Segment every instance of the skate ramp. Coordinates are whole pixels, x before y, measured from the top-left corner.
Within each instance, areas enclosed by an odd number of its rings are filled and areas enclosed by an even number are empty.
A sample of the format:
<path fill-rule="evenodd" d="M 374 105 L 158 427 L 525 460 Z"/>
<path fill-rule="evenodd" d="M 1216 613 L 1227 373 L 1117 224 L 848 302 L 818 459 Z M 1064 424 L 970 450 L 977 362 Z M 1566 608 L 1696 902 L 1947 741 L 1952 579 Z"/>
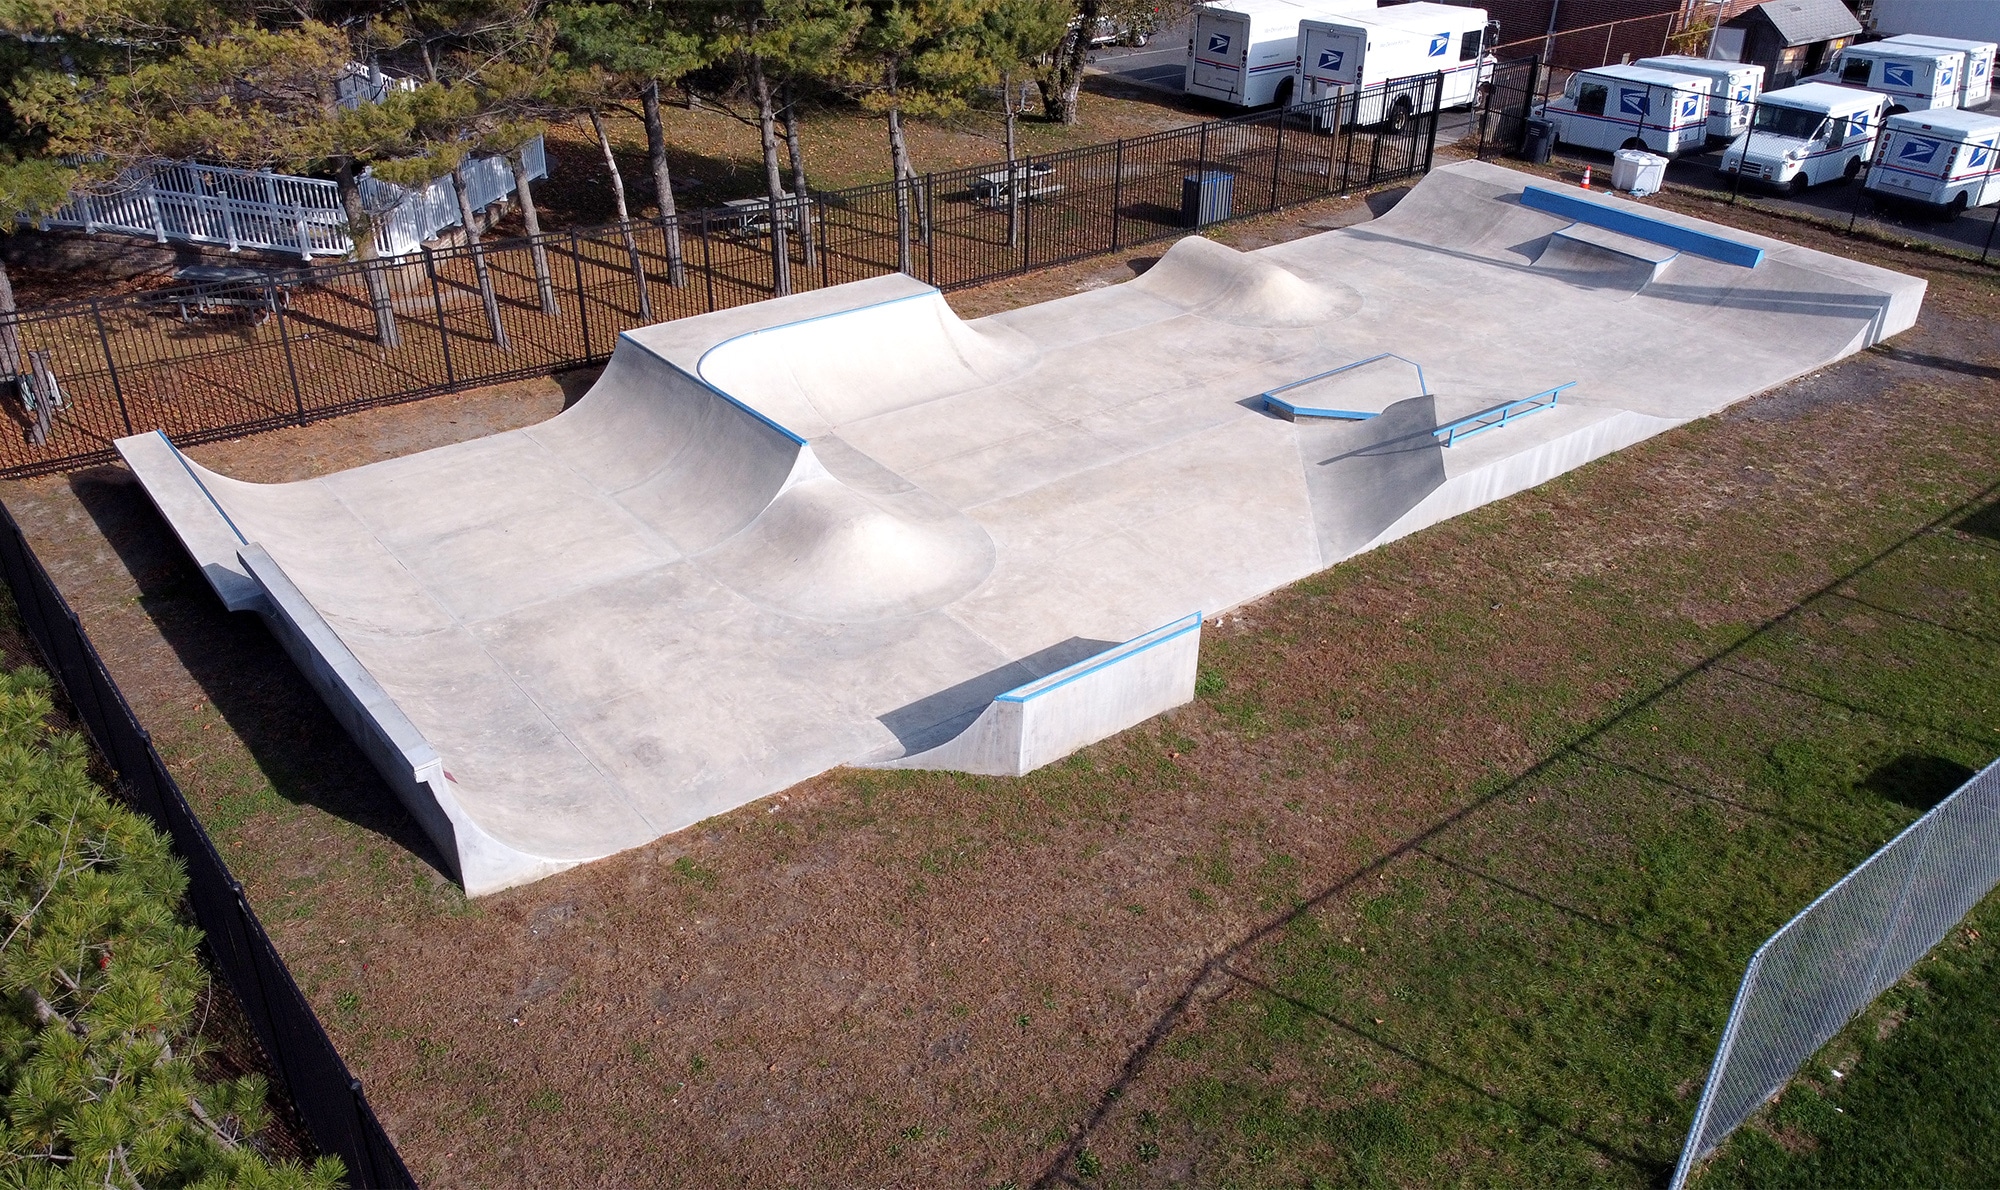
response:
<path fill-rule="evenodd" d="M 1679 250 L 1579 222 L 1552 233 L 1535 262 L 1535 268 L 1585 288 L 1613 290 L 1632 296 L 1659 278 L 1680 254 Z"/>
<path fill-rule="evenodd" d="M 1531 486 L 1883 339 L 1915 319 L 1924 285 L 1908 277 L 1600 195 L 1576 199 L 1611 213 L 1540 210 L 1522 199 L 1538 179 L 1474 161 L 1434 171 L 1383 219 L 1242 254 L 1198 237 L 1180 241 L 1140 279 L 968 322 L 920 282 L 892 276 L 626 332 L 598 384 L 572 408 L 543 424 L 291 484 L 248 484 L 202 468 L 156 434 L 121 440 L 119 449 L 226 605 L 259 613 L 477 896 L 649 841 L 846 763 L 1022 772 L 1190 698 L 1200 610 L 1227 610 L 1349 556 Z M 1631 213 L 1761 251 L 1754 268 L 1610 239 L 1605 221 Z M 1578 381 L 1557 406 L 1443 448 L 1435 430 L 1514 399 Z M 1282 389 L 1301 398 L 1287 419 L 1260 397 Z M 1361 417 L 1297 416 L 1299 406 Z"/>
<path fill-rule="evenodd" d="M 1249 326 L 1302 327 L 1320 325 L 1354 313 L 1362 306 L 1361 294 L 1333 277 L 1309 281 L 1285 268 L 1199 236 L 1190 236 L 1177 242 L 1150 268 L 1129 285 L 1133 289 L 1180 309 L 1213 320 Z"/>

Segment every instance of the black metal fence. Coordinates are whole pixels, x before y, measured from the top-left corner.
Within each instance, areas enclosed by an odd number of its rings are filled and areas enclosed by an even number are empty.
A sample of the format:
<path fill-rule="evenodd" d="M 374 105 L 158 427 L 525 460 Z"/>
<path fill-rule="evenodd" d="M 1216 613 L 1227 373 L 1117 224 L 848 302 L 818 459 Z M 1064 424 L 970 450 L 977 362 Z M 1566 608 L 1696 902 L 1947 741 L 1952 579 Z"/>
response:
<path fill-rule="evenodd" d="M 160 428 L 182 444 L 224 438 L 367 407 L 602 362 L 624 329 L 901 270 L 948 290 L 1190 231 L 1182 206 L 1186 178 L 1211 175 L 1205 221 L 1252 215 L 1425 172 L 1434 151 L 1442 76 L 1420 76 L 1303 105 L 1024 159 L 768 204 L 437 251 L 392 263 L 300 269 L 202 289 L 161 290 L 117 300 L 91 300 L 21 314 L 16 327 L 23 379 L 0 395 L 13 429 L 0 429 L 0 477 L 24 476 L 110 460 L 116 437 Z"/>
<path fill-rule="evenodd" d="M 176 783 L 71 611 L 4 506 L 0 506 L 0 571 L 12 591 L 22 621 L 108 764 L 116 771 L 121 793 L 165 832 L 189 871 L 188 899 L 220 971 L 239 1000 L 265 1052 L 320 1150 L 345 1161 L 351 1186 L 408 1187 L 415 1183 L 354 1079 L 330 1041 Z"/>

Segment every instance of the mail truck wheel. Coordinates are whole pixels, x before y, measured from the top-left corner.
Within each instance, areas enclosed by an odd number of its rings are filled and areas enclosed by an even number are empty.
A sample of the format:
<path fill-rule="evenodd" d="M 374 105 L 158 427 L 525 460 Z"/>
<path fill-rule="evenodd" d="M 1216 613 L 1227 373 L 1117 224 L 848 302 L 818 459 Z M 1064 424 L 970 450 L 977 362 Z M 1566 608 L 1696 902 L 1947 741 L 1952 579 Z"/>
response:
<path fill-rule="evenodd" d="M 1861 172 L 1862 162 L 1861 157 L 1857 156 L 1849 159 L 1843 170 L 1844 178 L 1851 181 Z"/>
<path fill-rule="evenodd" d="M 1788 186 L 1789 195 L 1796 198 L 1803 195 L 1810 185 L 1810 181 L 1805 173 L 1802 171 L 1792 178 Z"/>
<path fill-rule="evenodd" d="M 1647 146 L 1643 139 L 1635 136 L 1629 139 L 1619 147 L 1624 150 L 1632 150 L 1645 151 Z"/>
<path fill-rule="evenodd" d="M 1414 111 L 1412 103 L 1407 96 L 1398 96 L 1391 108 L 1386 123 L 1391 132 L 1402 133 L 1409 129 Z"/>

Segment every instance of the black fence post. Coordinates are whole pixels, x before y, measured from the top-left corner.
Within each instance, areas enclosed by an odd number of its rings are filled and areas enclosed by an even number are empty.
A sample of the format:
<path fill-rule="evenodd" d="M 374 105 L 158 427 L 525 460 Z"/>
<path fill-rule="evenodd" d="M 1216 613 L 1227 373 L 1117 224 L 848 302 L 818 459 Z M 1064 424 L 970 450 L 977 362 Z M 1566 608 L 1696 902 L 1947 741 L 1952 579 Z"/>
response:
<path fill-rule="evenodd" d="M 427 245 L 419 245 L 433 298 L 434 311 L 446 375 L 447 384 L 455 384 L 455 373 L 449 338 L 449 332 L 441 297 L 441 291 L 431 251 Z"/>
<path fill-rule="evenodd" d="M 708 311 L 712 313 L 717 309 L 714 281 L 714 269 L 712 261 L 710 213 L 705 207 L 701 214 L 701 222 L 700 231 L 702 243 L 702 255 Z"/>
<path fill-rule="evenodd" d="M 925 234 L 927 280 L 931 285 L 936 286 L 935 250 L 936 244 L 934 174 L 927 172 L 924 176 L 923 187 L 924 217 L 923 222 Z"/>
<path fill-rule="evenodd" d="M 580 236 L 573 230 L 570 234 L 574 277 L 576 289 L 584 358 L 593 358 L 591 347 L 586 295 L 581 265 Z"/>
<path fill-rule="evenodd" d="M 1114 144 L 1114 177 L 1113 181 L 1110 250 L 1117 251 L 1121 245 L 1121 224 L 1123 169 L 1123 152 L 1126 138 L 1120 137 Z"/>
<path fill-rule="evenodd" d="M 1286 111 L 1281 106 L 1275 117 L 1275 134 L 1273 148 L 1273 163 L 1271 171 L 1269 199 L 1266 210 L 1276 210 L 1279 205 L 1280 172 L 1282 167 L 1283 135 L 1286 118 Z"/>
<path fill-rule="evenodd" d="M 1442 100 L 1443 74 L 1441 72 L 1432 76 L 1428 86 L 1430 97 L 1428 124 L 1425 135 L 1425 144 L 1422 167 L 1417 173 L 1428 173 L 1433 165 L 1437 134 L 1442 112 Z"/>
<path fill-rule="evenodd" d="M 293 395 L 298 424 L 304 426 L 308 421 L 300 383 L 289 338 L 288 329 L 283 307 L 284 301 L 274 288 L 271 297 L 271 307 L 277 323 L 282 350 Z"/>
<path fill-rule="evenodd" d="M 815 200 L 812 207 L 813 213 L 812 217 L 817 219 L 819 232 L 818 249 L 822 289 L 830 285 L 830 253 L 826 212 L 826 203 L 822 200 Z"/>
<path fill-rule="evenodd" d="M 1023 198 L 1020 204 L 1021 214 L 1021 272 L 1029 271 L 1031 265 L 1032 217 L 1033 202 L 1031 195 Z M 1014 180 L 1010 175 L 1009 186 L 1014 185 Z M 1030 172 L 1032 168 L 1032 156 L 1029 160 Z M 1032 179 L 1032 172 L 1027 175 Z"/>
<path fill-rule="evenodd" d="M 134 428 L 127 407 L 105 324 L 101 312 L 99 300 L 94 297 L 89 302 L 113 391 L 119 410 L 121 420 L 126 434 L 133 434 Z"/>

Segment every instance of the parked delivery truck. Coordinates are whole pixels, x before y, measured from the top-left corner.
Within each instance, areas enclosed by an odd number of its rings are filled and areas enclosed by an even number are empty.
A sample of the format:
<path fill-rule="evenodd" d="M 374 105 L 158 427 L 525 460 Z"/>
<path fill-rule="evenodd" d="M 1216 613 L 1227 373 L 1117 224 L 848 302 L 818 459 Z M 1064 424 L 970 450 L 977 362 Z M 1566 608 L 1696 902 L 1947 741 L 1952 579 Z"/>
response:
<path fill-rule="evenodd" d="M 1865 188 L 1879 194 L 1934 206 L 1956 213 L 1968 207 L 2000 203 L 2000 116 L 1956 110 L 1900 114 L 1886 118 L 1881 146 L 1868 173 Z"/>
<path fill-rule="evenodd" d="M 1991 97 L 1992 77 L 1997 48 L 1994 42 L 1909 33 L 1890 37 L 1879 45 L 1899 44 L 1917 46 L 1929 49 L 1959 50 L 1965 54 L 1965 65 L 1959 76 L 1959 91 L 1955 106 L 1962 108 L 1977 108 L 1985 105 Z"/>
<path fill-rule="evenodd" d="M 1701 75 L 1710 79 L 1712 87 L 1707 132 L 1710 141 L 1728 141 L 1743 132 L 1749 124 L 1754 103 L 1763 90 L 1764 68 L 1757 64 L 1690 57 L 1681 54 L 1638 59 L 1634 64 L 1677 73 Z"/>
<path fill-rule="evenodd" d="M 1889 97 L 1877 93 L 1821 83 L 1806 83 L 1766 93 L 1759 102 L 1751 128 L 1724 150 L 1719 170 L 1792 191 L 1859 174 L 1870 156 Z"/>
<path fill-rule="evenodd" d="M 1956 106 L 1959 91 L 1958 80 L 1966 58 L 1962 51 L 1887 42 L 1877 42 L 1843 48 L 1825 72 L 1800 80 L 1804 83 L 1822 83 L 1869 90 L 1888 96 L 1890 114 L 1908 110 L 1926 110 Z"/>
<path fill-rule="evenodd" d="M 1706 142 L 1711 94 L 1710 78 L 1641 66 L 1614 64 L 1572 74 L 1563 93 L 1537 108 L 1533 114 L 1551 123 L 1555 140 L 1570 145 L 1608 150 L 1642 149 L 1669 156 L 1702 148 Z"/>
<path fill-rule="evenodd" d="M 1289 104 L 1294 93 L 1299 22 L 1304 19 L 1337 16 L 1349 11 L 1374 10 L 1375 0 L 1221 0 L 1196 6 L 1184 77 L 1184 92 L 1240 106 L 1255 107 L 1274 103 Z"/>
<path fill-rule="evenodd" d="M 1496 59 L 1488 52 L 1497 31 L 1481 9 L 1420 1 L 1335 17 L 1299 21 L 1296 102 L 1309 103 L 1352 92 L 1359 98 L 1353 107 L 1343 104 L 1337 118 L 1344 123 L 1370 125 L 1385 123 L 1397 129 L 1432 106 L 1453 107 L 1472 105 L 1491 78 Z M 1332 123 L 1335 113 L 1328 109 L 1314 116 L 1322 125 Z M 1435 92 L 1429 79 L 1440 74 L 1443 80 Z"/>

